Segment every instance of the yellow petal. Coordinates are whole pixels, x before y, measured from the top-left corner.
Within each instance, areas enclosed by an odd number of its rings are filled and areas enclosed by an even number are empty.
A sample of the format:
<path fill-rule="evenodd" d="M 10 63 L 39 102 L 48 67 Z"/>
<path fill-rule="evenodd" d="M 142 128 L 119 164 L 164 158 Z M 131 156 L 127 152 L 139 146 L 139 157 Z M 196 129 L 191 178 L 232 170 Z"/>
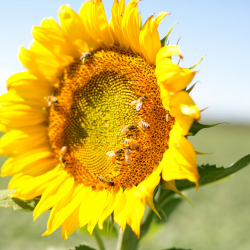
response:
<path fill-rule="evenodd" d="M 16 127 L 16 128 L 35 125 L 43 123 L 47 118 L 47 112 L 41 108 L 22 104 L 16 104 L 12 102 L 8 102 L 10 103 L 4 103 L 0 104 L 1 108 L 0 113 L 0 122 L 5 125 L 12 127 Z"/>
<path fill-rule="evenodd" d="M 19 185 L 19 183 L 23 183 L 23 182 L 31 179 L 34 177 L 27 175 L 22 174 L 24 173 L 18 173 L 20 174 L 15 174 L 11 179 L 8 184 L 8 189 L 14 189 L 18 187 Z"/>
<path fill-rule="evenodd" d="M 141 199 L 140 195 L 136 194 L 138 191 L 137 187 L 134 187 L 129 190 L 127 189 L 123 192 L 126 196 L 126 204 L 120 212 L 118 214 L 115 209 L 114 217 L 115 221 L 121 226 L 124 231 L 126 224 L 126 223 L 130 225 L 131 229 L 133 230 L 137 237 L 138 239 L 140 235 L 140 227 L 145 208 L 145 200 Z"/>
<path fill-rule="evenodd" d="M 145 203 L 142 203 L 138 198 L 135 203 L 132 210 L 131 221 L 129 224 L 131 228 L 139 240 L 140 236 L 140 228 L 143 216 L 145 209 Z"/>
<path fill-rule="evenodd" d="M 180 125 L 183 129 L 185 134 L 187 134 L 194 120 L 194 119 L 199 120 L 200 118 L 200 112 L 187 92 L 183 91 L 181 91 L 171 97 L 170 104 L 170 114 L 175 117 L 176 120 Z"/>
<path fill-rule="evenodd" d="M 126 215 L 127 199 L 126 190 L 121 194 L 120 198 L 120 202 L 116 204 L 115 208 L 114 209 L 114 219 L 122 228 L 124 230 L 126 226 L 126 219 L 127 213 Z"/>
<path fill-rule="evenodd" d="M 98 33 L 98 38 L 102 40 L 106 47 L 108 47 L 113 46 L 114 42 L 114 39 L 111 32 L 111 29 L 108 22 L 105 12 L 103 4 L 101 0 L 96 0 L 94 3 L 94 15 L 95 19 L 96 26 L 95 24 L 97 35 Z"/>
<path fill-rule="evenodd" d="M 131 0 L 127 6 L 124 13 L 122 20 L 122 26 L 121 24 L 122 31 L 127 43 L 128 43 L 130 47 L 135 54 L 139 54 L 141 53 L 139 41 L 140 28 L 139 19 L 138 4 L 140 0 Z"/>
<path fill-rule="evenodd" d="M 75 46 L 71 43 L 63 36 L 62 31 L 60 35 L 56 30 L 55 30 L 51 28 L 37 27 L 33 27 L 32 34 L 35 40 L 51 51 L 61 59 L 63 59 L 69 63 L 74 61 L 73 60 L 73 59 L 81 56 L 81 54 L 78 50 L 76 46 Z"/>
<path fill-rule="evenodd" d="M 197 71 L 193 71 L 189 69 L 185 69 L 181 68 L 173 62 L 170 58 L 167 57 L 160 60 L 160 61 L 156 63 L 156 69 L 155 74 L 157 78 L 157 84 L 159 85 L 163 84 L 166 89 L 171 92 L 177 92 L 183 90 L 192 80 L 194 76 Z"/>
<path fill-rule="evenodd" d="M 53 87 L 53 83 L 52 83 L 44 78 L 38 77 L 32 74 L 28 71 L 24 72 L 20 72 L 13 75 L 7 80 L 7 87 L 8 89 L 14 87 L 32 88 L 33 87 L 35 89 L 40 88 L 38 89 Z"/>
<path fill-rule="evenodd" d="M 106 218 L 112 213 L 117 205 L 118 204 L 120 204 L 121 200 L 122 193 L 123 191 L 121 187 L 118 192 L 115 192 L 111 194 L 107 194 L 109 195 L 109 200 L 107 205 L 103 211 L 98 223 L 99 228 L 102 229 L 103 229 L 103 223 Z"/>
<path fill-rule="evenodd" d="M 20 130 L 13 130 L 4 135 L 0 140 L 0 154 L 3 156 L 9 157 L 29 151 L 37 147 L 42 147 L 42 144 L 50 146 L 49 145 L 49 143 L 47 139 L 47 131 L 45 127 L 41 126 L 37 126 L 35 130 L 34 130 L 30 133 L 29 128 L 27 131 L 26 129 L 22 131 Z"/>
<path fill-rule="evenodd" d="M 79 13 L 79 15 L 87 31 L 90 36 L 91 44 L 91 49 L 96 49 L 100 47 L 104 47 L 105 46 L 97 31 L 95 19 L 95 5 L 94 1 L 85 1 L 81 7 Z"/>
<path fill-rule="evenodd" d="M 160 182 L 162 169 L 161 166 L 158 166 L 157 169 L 152 172 L 152 174 L 138 185 L 139 195 L 142 200 L 145 200 L 146 204 L 156 213 L 159 218 L 160 216 L 156 209 L 155 208 L 153 200 L 154 195 L 154 191 L 156 187 L 159 183 Z"/>
<path fill-rule="evenodd" d="M 13 95 L 12 100 L 22 98 L 22 101 L 29 101 L 29 103 L 36 105 L 43 106 L 47 106 L 47 101 L 46 103 L 45 96 L 50 96 L 53 92 L 53 83 L 50 82 L 44 78 L 45 79 L 36 76 L 27 71 L 28 72 L 20 72 L 13 75 L 7 80 L 7 87 L 10 92 L 12 92 L 12 97 Z M 19 98 L 13 98 L 15 96 L 19 95 Z M 5 99 L 7 100 L 5 101 L 9 101 L 9 97 Z"/>
<path fill-rule="evenodd" d="M 97 205 L 98 197 L 102 196 L 99 190 L 94 190 L 88 194 L 84 200 L 82 200 L 80 207 L 79 213 L 79 217 L 80 227 L 82 227 L 86 225 L 92 218 L 91 216 L 92 214 L 92 210 L 95 210 L 95 208 Z M 102 207 L 102 204 L 101 205 Z"/>
<path fill-rule="evenodd" d="M 78 216 L 79 212 L 79 208 L 78 206 L 72 214 L 70 214 L 70 215 L 65 221 L 62 228 L 62 236 L 63 240 L 66 240 L 79 226 L 79 221 Z"/>
<path fill-rule="evenodd" d="M 71 201 L 67 203 L 63 203 L 66 205 L 63 207 L 57 206 L 57 207 L 53 212 L 51 216 L 51 218 L 48 222 L 48 228 L 44 235 L 46 235 L 50 234 L 54 231 L 59 227 L 63 225 L 66 219 L 69 218 L 74 211 L 79 210 L 79 207 L 82 201 L 86 199 L 86 195 L 87 197 L 92 192 L 90 187 L 85 187 L 81 185 L 80 184 L 73 196 Z M 77 215 L 77 220 L 79 221 Z"/>
<path fill-rule="evenodd" d="M 43 235 L 43 236 L 48 235 L 55 231 L 58 227 L 60 227 L 70 214 L 64 214 L 64 218 L 62 215 L 62 221 L 58 220 L 59 217 L 57 216 L 60 214 L 60 210 L 67 206 L 67 205 L 71 203 L 71 202 L 80 191 L 84 189 L 82 184 L 80 184 L 74 183 L 74 186 L 61 200 L 51 209 L 50 216 L 47 223 L 47 230 Z M 75 206 L 71 211 L 73 211 L 79 207 L 79 204 Z"/>
<path fill-rule="evenodd" d="M 12 186 L 12 188 L 17 188 L 13 196 L 14 197 L 21 199 L 25 199 L 27 200 L 32 199 L 35 197 L 42 195 L 45 189 L 52 184 L 52 183 L 58 176 L 62 176 L 67 174 L 67 172 L 65 171 L 58 171 L 60 167 L 60 164 L 59 166 L 52 170 L 44 174 L 37 177 L 34 177 L 27 180 L 23 180 L 23 181 L 18 183 L 18 186 Z"/>
<path fill-rule="evenodd" d="M 178 180 L 183 179 L 187 179 L 192 182 L 196 183 L 197 188 L 198 186 L 198 182 L 199 176 L 196 165 L 196 155 L 192 145 L 185 137 L 181 137 L 180 141 L 176 143 L 176 139 L 171 139 L 170 135 L 169 145 L 169 149 L 165 152 L 162 160 L 160 165 L 163 169 L 162 174 L 162 178 L 166 181 Z"/>
<path fill-rule="evenodd" d="M 139 40 L 141 48 L 142 53 L 145 58 L 150 65 L 155 65 L 156 60 L 156 56 L 158 52 L 161 48 L 161 43 L 158 31 L 157 29 L 159 24 L 163 19 L 163 18 L 169 14 L 170 13 L 162 12 L 155 18 L 154 19 L 154 14 L 150 16 L 146 22 L 143 26 L 141 31 L 140 32 Z"/>
<path fill-rule="evenodd" d="M 11 130 L 10 129 L 8 126 L 1 124 L 0 125 L 0 130 L 2 133 L 6 133 Z"/>
<path fill-rule="evenodd" d="M 156 64 L 159 64 L 160 63 L 162 59 L 166 58 L 170 58 L 175 55 L 178 56 L 180 56 L 182 59 L 182 55 L 178 46 L 176 45 L 174 46 L 165 46 L 160 49 L 157 54 L 156 59 Z"/>
<path fill-rule="evenodd" d="M 62 26 L 62 31 L 65 37 L 73 44 L 78 47 L 79 53 L 90 51 L 90 46 L 89 48 L 90 41 L 90 37 L 87 31 L 87 30 L 78 14 L 69 7 L 69 5 L 63 5 L 59 10 L 59 16 L 60 22 Z"/>
<path fill-rule="evenodd" d="M 91 235 L 95 227 L 103 212 L 108 203 L 108 191 L 105 189 L 104 188 L 101 192 L 100 190 L 95 200 L 92 201 L 94 205 L 93 210 L 91 210 L 88 216 L 88 217 L 92 218 L 91 219 L 88 223 L 87 229 Z"/>
<path fill-rule="evenodd" d="M 5 109 L 3 108 L 6 107 L 13 109 L 12 105 L 14 104 L 29 105 L 32 109 L 32 107 L 38 111 L 38 112 L 41 111 L 43 112 L 43 108 L 45 107 L 46 102 L 44 98 L 44 96 L 38 96 L 39 99 L 24 98 L 23 96 L 16 93 L 15 88 L 11 88 L 8 92 L 0 96 L 0 101 L 1 109 Z M 30 92 L 29 94 L 31 94 Z M 42 95 L 42 92 L 41 93 Z"/>
<path fill-rule="evenodd" d="M 44 148 L 38 148 L 34 150 L 30 150 L 12 158 L 9 158 L 3 165 L 1 169 L 1 176 L 10 176 L 14 174 L 20 173 L 22 172 L 30 175 L 31 170 L 47 169 L 47 167 L 52 168 L 56 168 L 54 167 L 58 164 L 58 160 L 55 157 L 53 152 L 52 154 L 50 147 L 46 147 Z"/>
<path fill-rule="evenodd" d="M 110 23 L 111 29 L 114 39 L 115 44 L 125 49 L 127 49 L 129 48 L 129 44 L 126 40 L 123 34 L 121 26 L 124 13 L 125 9 L 125 2 L 124 0 L 120 0 L 118 3 L 118 0 L 114 0 L 114 2 L 112 8 L 112 14 Z"/>
<path fill-rule="evenodd" d="M 18 55 L 19 59 L 25 68 L 26 68 L 32 73 L 33 73 L 38 76 L 41 76 L 49 81 L 53 82 L 57 82 L 57 76 L 60 76 L 62 72 L 63 68 L 60 64 L 58 60 L 54 57 L 52 55 L 49 57 L 41 51 L 39 53 L 28 50 L 27 50 L 23 47 L 21 47 Z"/>
<path fill-rule="evenodd" d="M 37 217 L 38 217 L 46 211 L 57 204 L 72 188 L 74 184 L 74 179 L 73 177 L 65 176 L 60 176 L 52 182 L 50 186 L 47 187 L 42 195 L 41 199 L 37 205 L 33 213 L 33 217 L 34 221 L 35 221 Z"/>

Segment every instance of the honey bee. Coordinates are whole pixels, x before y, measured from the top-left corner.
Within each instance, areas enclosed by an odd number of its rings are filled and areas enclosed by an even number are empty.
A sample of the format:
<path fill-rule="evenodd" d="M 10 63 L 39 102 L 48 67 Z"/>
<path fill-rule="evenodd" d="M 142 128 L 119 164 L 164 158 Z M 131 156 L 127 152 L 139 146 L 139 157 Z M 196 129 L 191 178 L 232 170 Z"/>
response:
<path fill-rule="evenodd" d="M 122 133 L 126 134 L 131 131 L 135 129 L 137 127 L 135 125 L 131 124 L 129 125 L 127 125 L 123 127 L 122 132 Z"/>
<path fill-rule="evenodd" d="M 114 181 L 113 183 L 111 179 L 107 179 L 101 176 L 98 176 L 98 179 L 102 182 L 108 185 L 109 186 L 114 186 Z"/>
<path fill-rule="evenodd" d="M 141 110 L 143 103 L 149 98 L 145 95 L 141 97 L 135 101 L 133 101 L 132 100 L 131 105 L 136 105 L 136 111 L 140 111 L 140 108 Z"/>
<path fill-rule="evenodd" d="M 167 113 L 166 118 L 167 123 L 169 120 L 169 115 Z"/>
<path fill-rule="evenodd" d="M 128 147 L 125 151 L 125 165 L 129 165 L 131 162 L 131 158 L 132 150 L 129 148 Z"/>
<path fill-rule="evenodd" d="M 82 56 L 80 58 L 84 63 L 86 59 L 90 59 L 92 55 L 92 53 L 88 52 L 82 53 Z"/>
<path fill-rule="evenodd" d="M 47 96 L 46 99 L 48 103 L 49 108 L 50 107 L 52 103 L 58 103 L 58 101 L 57 97 L 56 97 L 52 95 L 53 96 Z"/>
<path fill-rule="evenodd" d="M 145 120 L 141 120 L 138 124 L 140 128 L 141 127 L 143 129 L 149 129 L 150 127 L 150 126 Z"/>
<path fill-rule="evenodd" d="M 131 150 L 137 150 L 139 147 L 138 141 L 133 139 L 125 139 L 124 142 L 125 145 L 128 145 Z"/>
<path fill-rule="evenodd" d="M 63 164 L 64 164 L 66 160 L 65 159 L 65 155 L 67 151 L 67 146 L 66 146 L 62 147 L 62 148 L 59 153 L 59 161 Z M 63 166 L 66 167 L 68 164 L 67 163 Z"/>
<path fill-rule="evenodd" d="M 107 152 L 107 153 L 105 154 L 109 156 L 107 160 L 112 160 L 112 161 L 115 165 L 116 161 L 116 157 L 120 155 L 122 153 L 122 149 L 118 149 L 116 150 Z"/>

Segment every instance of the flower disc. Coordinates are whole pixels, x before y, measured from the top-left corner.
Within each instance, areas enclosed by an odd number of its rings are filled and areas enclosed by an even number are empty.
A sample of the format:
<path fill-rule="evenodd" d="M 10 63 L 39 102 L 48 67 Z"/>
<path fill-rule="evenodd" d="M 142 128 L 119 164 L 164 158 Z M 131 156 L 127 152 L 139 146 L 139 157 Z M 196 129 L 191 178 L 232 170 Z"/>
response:
<path fill-rule="evenodd" d="M 54 95 L 59 101 L 50 107 L 49 124 L 49 136 L 52 147 L 59 158 L 61 147 L 67 146 L 65 157 L 66 170 L 72 174 L 77 182 L 94 188 L 102 186 L 107 187 L 116 185 L 124 189 L 137 185 L 152 173 L 153 169 L 159 165 L 164 153 L 168 148 L 169 133 L 174 121 L 170 115 L 167 123 L 166 118 L 167 111 L 163 107 L 160 97 L 160 92 L 154 72 L 156 67 L 149 65 L 144 59 L 130 51 L 123 50 L 117 47 L 109 49 L 100 49 L 92 52 L 90 58 L 83 61 L 78 59 L 67 67 L 58 86 L 54 88 Z M 127 148 L 123 141 L 127 139 L 135 140 L 139 145 L 138 150 L 132 150 L 130 163 L 126 165 L 125 158 Z M 130 103 L 144 96 L 148 97 L 139 111 Z M 121 153 L 116 158 L 115 163 L 108 159 L 107 152 L 113 151 L 121 149 Z M 149 130 L 142 128 L 137 124 L 144 119 L 150 126 Z M 123 128 L 130 124 L 134 125 L 134 130 L 122 133 Z"/>

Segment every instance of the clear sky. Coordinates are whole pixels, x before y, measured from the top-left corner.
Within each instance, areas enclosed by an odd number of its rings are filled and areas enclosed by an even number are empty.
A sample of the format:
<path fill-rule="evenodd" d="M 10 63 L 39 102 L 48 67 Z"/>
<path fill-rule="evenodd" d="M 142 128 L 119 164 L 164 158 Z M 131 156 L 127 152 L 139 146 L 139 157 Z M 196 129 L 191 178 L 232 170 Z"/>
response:
<path fill-rule="evenodd" d="M 184 56 L 184 61 L 179 64 L 183 67 L 189 67 L 196 63 L 205 55 L 206 57 L 197 68 L 199 70 L 193 82 L 200 81 L 192 92 L 192 96 L 200 109 L 210 107 L 202 113 L 202 120 L 212 120 L 218 122 L 242 123 L 250 124 L 250 67 L 249 63 L 250 49 L 250 0 L 239 0 L 235 1 L 225 0 L 171 0 L 156 0 L 152 1 L 148 0 L 142 0 L 139 4 L 143 22 L 153 13 L 157 14 L 162 11 L 171 12 L 171 15 L 166 17 L 159 27 L 160 38 L 164 37 L 173 23 L 178 22 L 175 26 L 170 37 L 170 44 L 175 45 L 180 36 L 181 38 L 179 45 Z M 70 4 L 71 8 L 78 12 L 81 6 L 84 1 L 74 0 L 10 0 L 1 2 L 0 27 L 0 92 L 2 93 L 6 90 L 5 83 L 8 77 L 15 73 L 25 70 L 17 58 L 19 46 L 23 44 L 27 49 L 31 40 L 31 30 L 32 26 L 38 26 L 43 18 L 53 16 L 58 22 L 58 9 L 63 4 Z M 110 19 L 113 0 L 103 0 L 105 7 L 108 20 Z"/>

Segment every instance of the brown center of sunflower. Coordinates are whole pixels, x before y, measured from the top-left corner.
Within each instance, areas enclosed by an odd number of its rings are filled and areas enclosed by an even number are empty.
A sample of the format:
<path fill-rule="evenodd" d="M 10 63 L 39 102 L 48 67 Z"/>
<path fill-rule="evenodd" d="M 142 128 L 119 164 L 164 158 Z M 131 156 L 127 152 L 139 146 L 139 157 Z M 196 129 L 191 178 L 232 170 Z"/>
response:
<path fill-rule="evenodd" d="M 173 125 L 174 120 L 163 107 L 160 97 L 160 92 L 154 72 L 156 67 L 148 65 L 144 59 L 134 53 L 115 47 L 108 49 L 100 49 L 87 54 L 82 60 L 77 59 L 64 70 L 64 74 L 58 86 L 54 88 L 54 100 L 51 105 L 49 113 L 49 138 L 51 145 L 63 168 L 72 174 L 77 182 L 95 188 L 100 188 L 104 187 L 109 189 L 118 186 L 124 189 L 137 185 L 153 172 L 154 168 L 157 167 L 168 147 L 169 133 Z M 168 121 L 165 120 L 168 113 Z"/>

